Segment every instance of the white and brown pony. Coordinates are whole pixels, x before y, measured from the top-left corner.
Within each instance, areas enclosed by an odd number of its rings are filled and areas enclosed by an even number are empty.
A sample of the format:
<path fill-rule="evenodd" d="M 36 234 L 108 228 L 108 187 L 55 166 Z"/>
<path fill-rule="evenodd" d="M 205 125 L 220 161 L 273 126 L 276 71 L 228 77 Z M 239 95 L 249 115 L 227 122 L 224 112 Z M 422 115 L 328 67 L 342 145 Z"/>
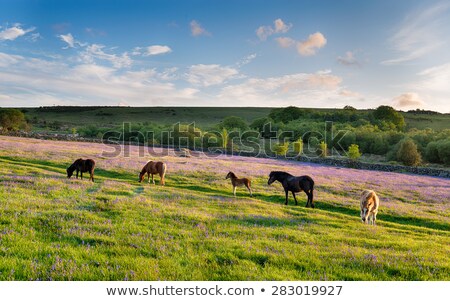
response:
<path fill-rule="evenodd" d="M 159 162 L 152 161 L 150 161 L 146 163 L 146 164 L 142 169 L 139 175 L 139 182 L 142 182 L 144 179 L 146 173 L 147 175 L 149 184 L 150 182 L 150 174 L 152 179 L 153 184 L 155 184 L 154 178 L 154 174 L 159 174 L 160 178 L 160 184 L 163 185 L 165 184 L 165 182 L 166 164 L 162 162 L 158 161 Z"/>
<path fill-rule="evenodd" d="M 376 218 L 379 206 L 379 199 L 375 192 L 372 190 L 364 190 L 361 195 L 360 201 L 361 215 L 362 222 L 368 224 L 376 225 Z"/>
<path fill-rule="evenodd" d="M 233 193 L 235 197 L 236 195 L 236 187 L 239 186 L 243 186 L 243 185 L 247 188 L 250 193 L 250 196 L 252 196 L 251 184 L 251 180 L 250 180 L 247 178 L 238 178 L 234 173 L 230 171 L 227 175 L 225 179 L 231 179 L 231 183 L 233 187 Z"/>

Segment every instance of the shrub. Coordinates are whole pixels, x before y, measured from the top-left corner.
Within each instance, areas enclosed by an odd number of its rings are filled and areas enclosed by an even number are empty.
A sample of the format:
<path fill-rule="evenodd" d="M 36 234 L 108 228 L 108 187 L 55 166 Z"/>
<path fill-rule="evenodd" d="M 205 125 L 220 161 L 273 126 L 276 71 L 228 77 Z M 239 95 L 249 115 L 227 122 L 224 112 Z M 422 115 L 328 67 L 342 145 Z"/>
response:
<path fill-rule="evenodd" d="M 438 151 L 440 162 L 444 163 L 446 165 L 450 165 L 450 139 L 445 139 L 447 140 L 443 140 L 439 141 L 438 146 Z"/>
<path fill-rule="evenodd" d="M 400 145 L 400 147 L 397 153 L 397 160 L 408 166 L 416 166 L 420 164 L 421 162 L 421 158 L 420 154 L 417 149 L 417 146 L 412 139 L 408 138 L 408 139 L 403 140 Z"/>
<path fill-rule="evenodd" d="M 222 131 L 221 135 L 222 139 L 221 138 L 222 144 L 222 148 L 227 148 L 228 142 L 228 132 L 226 128 L 223 128 Z"/>
<path fill-rule="evenodd" d="M 321 149 L 320 156 L 322 157 L 326 157 L 328 156 L 327 149 L 327 143 L 326 143 L 323 141 L 321 141 L 320 146 L 320 151 Z"/>
<path fill-rule="evenodd" d="M 353 160 L 357 160 L 360 156 L 361 158 L 361 154 L 359 150 L 359 146 L 356 144 L 351 144 L 348 149 L 348 157 Z"/>
<path fill-rule="evenodd" d="M 438 142 L 434 141 L 435 142 L 431 142 L 426 146 L 425 153 L 425 158 L 428 162 L 435 163 L 440 163 L 439 153 L 438 150 Z"/>
<path fill-rule="evenodd" d="M 21 128 L 26 128 L 27 125 L 24 113 L 19 110 L 15 109 L 0 109 L 0 125 L 3 129 L 8 131 L 17 130 Z"/>
<path fill-rule="evenodd" d="M 297 141 L 293 142 L 294 151 L 296 155 L 301 155 L 303 152 L 303 143 L 302 139 L 298 139 Z"/>
<path fill-rule="evenodd" d="M 277 155 L 285 156 L 288 150 L 289 146 L 289 142 L 283 142 L 285 143 L 280 143 L 275 145 L 274 150 Z"/>
<path fill-rule="evenodd" d="M 401 130 L 405 128 L 405 123 L 403 115 L 395 110 L 395 109 L 389 106 L 382 105 L 377 108 L 373 113 L 373 117 L 377 120 L 379 121 L 379 123 L 384 125 L 385 126 L 391 123 L 396 127 Z M 387 123 L 382 123 L 382 121 L 384 121 Z"/>

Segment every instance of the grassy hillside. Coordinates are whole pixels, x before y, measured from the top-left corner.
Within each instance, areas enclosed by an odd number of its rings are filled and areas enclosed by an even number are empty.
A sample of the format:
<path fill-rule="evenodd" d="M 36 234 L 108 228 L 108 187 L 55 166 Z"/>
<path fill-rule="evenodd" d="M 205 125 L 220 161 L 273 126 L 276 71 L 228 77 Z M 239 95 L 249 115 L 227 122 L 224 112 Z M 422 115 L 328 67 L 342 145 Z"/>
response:
<path fill-rule="evenodd" d="M 49 124 L 56 121 L 69 127 L 76 126 L 90 125 L 103 126 L 116 126 L 126 122 L 140 123 L 151 122 L 162 125 L 173 124 L 178 122 L 187 123 L 195 122 L 198 127 L 205 128 L 212 126 L 220 122 L 224 118 L 228 116 L 238 116 L 249 122 L 255 119 L 267 116 L 273 108 L 255 108 L 201 107 L 48 107 L 43 109 L 39 108 L 22 108 L 28 119 L 32 121 L 45 121 Z M 430 128 L 436 130 L 446 129 L 450 123 L 450 115 L 428 115 L 409 113 L 402 113 L 407 124 L 407 128 L 414 128 L 421 129 Z M 314 109 L 314 111 L 332 113 L 342 109 Z"/>
<path fill-rule="evenodd" d="M 146 161 L 158 156 L 146 153 L 144 157 L 139 157 L 139 149 L 131 146 L 130 157 L 107 157 L 112 146 L 98 144 L 45 141 L 0 136 L 0 280 L 288 280 L 450 280 L 450 225 L 450 180 L 428 177 L 336 168 L 289 161 L 221 156 L 216 158 L 197 157 L 183 158 L 170 155 L 158 158 L 168 163 L 166 187 L 137 182 L 137 173 Z M 283 205 L 283 193 L 280 184 L 267 185 L 267 174 L 272 170 L 284 170 L 298 175 L 310 174 L 316 182 L 316 209 L 305 208 L 305 195 L 299 195 L 300 204 L 296 207 L 291 200 L 288 206 Z M 372 227 L 362 224 L 359 217 L 359 194 L 363 188 L 373 188 L 379 193 L 381 200 L 378 226 Z M 97 165 L 95 183 L 65 178 L 65 168 L 79 156 L 95 158 Z M 238 198 L 232 198 L 230 183 L 224 179 L 229 169 L 253 179 L 254 198 L 250 198 L 245 189 L 238 189 Z"/>
<path fill-rule="evenodd" d="M 197 107 L 72 107 L 64 108 L 64 107 L 57 110 L 48 110 L 36 108 L 26 108 L 26 114 L 29 119 L 37 118 L 39 120 L 46 120 L 48 123 L 56 121 L 72 126 L 88 125 L 91 124 L 100 126 L 119 125 L 125 122 L 141 123 L 146 122 L 151 122 L 163 125 L 172 124 L 179 122 L 188 123 L 195 122 L 197 126 L 206 127 L 214 125 L 221 121 L 224 117 L 231 116 L 238 116 L 250 122 L 254 119 L 266 116 L 270 112 L 270 108 L 219 108 Z"/>

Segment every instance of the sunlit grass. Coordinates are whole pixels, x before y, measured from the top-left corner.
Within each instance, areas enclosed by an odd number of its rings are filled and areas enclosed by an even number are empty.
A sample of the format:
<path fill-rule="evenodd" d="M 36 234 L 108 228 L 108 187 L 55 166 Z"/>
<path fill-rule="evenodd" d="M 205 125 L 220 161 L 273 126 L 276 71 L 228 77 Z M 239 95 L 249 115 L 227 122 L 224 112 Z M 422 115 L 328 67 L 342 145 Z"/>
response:
<path fill-rule="evenodd" d="M 166 157 L 161 159 L 169 163 L 166 187 L 137 182 L 137 167 L 148 159 L 128 158 L 102 159 L 96 145 L 52 142 L 48 141 L 33 146 L 32 140 L 1 137 L 0 158 L 0 280 L 319 280 L 450 280 L 450 221 L 448 198 L 450 190 L 448 180 L 414 176 L 385 174 L 357 171 L 359 176 L 349 183 L 345 169 L 299 165 L 283 161 L 239 158 L 239 166 L 225 158 L 207 159 Z M 293 205 L 293 200 L 285 207 L 280 185 L 267 186 L 266 170 L 277 169 L 300 170 L 297 174 L 313 174 L 316 181 L 316 209 L 305 208 L 306 198 L 301 193 L 298 206 Z M 357 197 L 365 182 L 375 186 L 383 198 L 377 227 L 368 227 L 360 223 Z M 97 159 L 96 183 L 65 178 L 67 163 L 79 156 L 80 148 Z M 233 198 L 230 183 L 224 178 L 229 169 L 238 170 L 238 175 L 251 176 L 255 194 L 251 199 L 245 189 L 238 189 L 237 198 Z M 412 181 L 421 188 L 413 191 L 394 188 L 405 187 Z M 433 182 L 436 186 L 431 193 L 425 188 Z M 395 178 L 398 185 L 386 183 Z"/>

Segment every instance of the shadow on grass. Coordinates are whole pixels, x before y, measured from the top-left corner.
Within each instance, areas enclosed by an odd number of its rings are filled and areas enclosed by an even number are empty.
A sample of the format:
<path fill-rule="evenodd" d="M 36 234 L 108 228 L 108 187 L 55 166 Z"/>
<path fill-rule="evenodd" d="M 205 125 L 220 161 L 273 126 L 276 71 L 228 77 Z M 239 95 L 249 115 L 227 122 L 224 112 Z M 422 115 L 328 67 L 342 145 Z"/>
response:
<path fill-rule="evenodd" d="M 450 225 L 446 223 L 410 216 L 401 216 L 383 213 L 379 214 L 380 220 L 399 224 L 420 227 L 437 230 L 450 231 Z M 50 161 L 30 159 L 26 159 L 8 156 L 0 156 L 0 161 L 23 166 L 29 166 L 63 173 L 65 176 L 65 170 L 68 164 L 57 163 Z M 232 198 L 232 192 L 228 193 L 224 191 L 213 188 L 192 184 L 184 178 L 177 176 L 173 176 L 166 186 L 178 189 L 184 189 L 197 192 Z M 316 210 L 322 210 L 330 212 L 348 215 L 353 217 L 361 215 L 358 209 L 322 202 L 316 200 Z M 131 173 L 100 169 L 96 169 L 95 175 L 100 177 L 130 182 L 137 185 L 138 183 L 135 175 Z M 256 193 L 252 197 L 267 202 L 282 205 L 284 204 L 284 195 L 268 195 Z M 243 192 L 238 192 L 237 197 L 251 198 L 249 195 Z M 303 206 L 306 200 L 302 197 L 298 197 L 299 206 Z M 292 208 L 292 200 L 291 194 L 288 206 Z"/>

